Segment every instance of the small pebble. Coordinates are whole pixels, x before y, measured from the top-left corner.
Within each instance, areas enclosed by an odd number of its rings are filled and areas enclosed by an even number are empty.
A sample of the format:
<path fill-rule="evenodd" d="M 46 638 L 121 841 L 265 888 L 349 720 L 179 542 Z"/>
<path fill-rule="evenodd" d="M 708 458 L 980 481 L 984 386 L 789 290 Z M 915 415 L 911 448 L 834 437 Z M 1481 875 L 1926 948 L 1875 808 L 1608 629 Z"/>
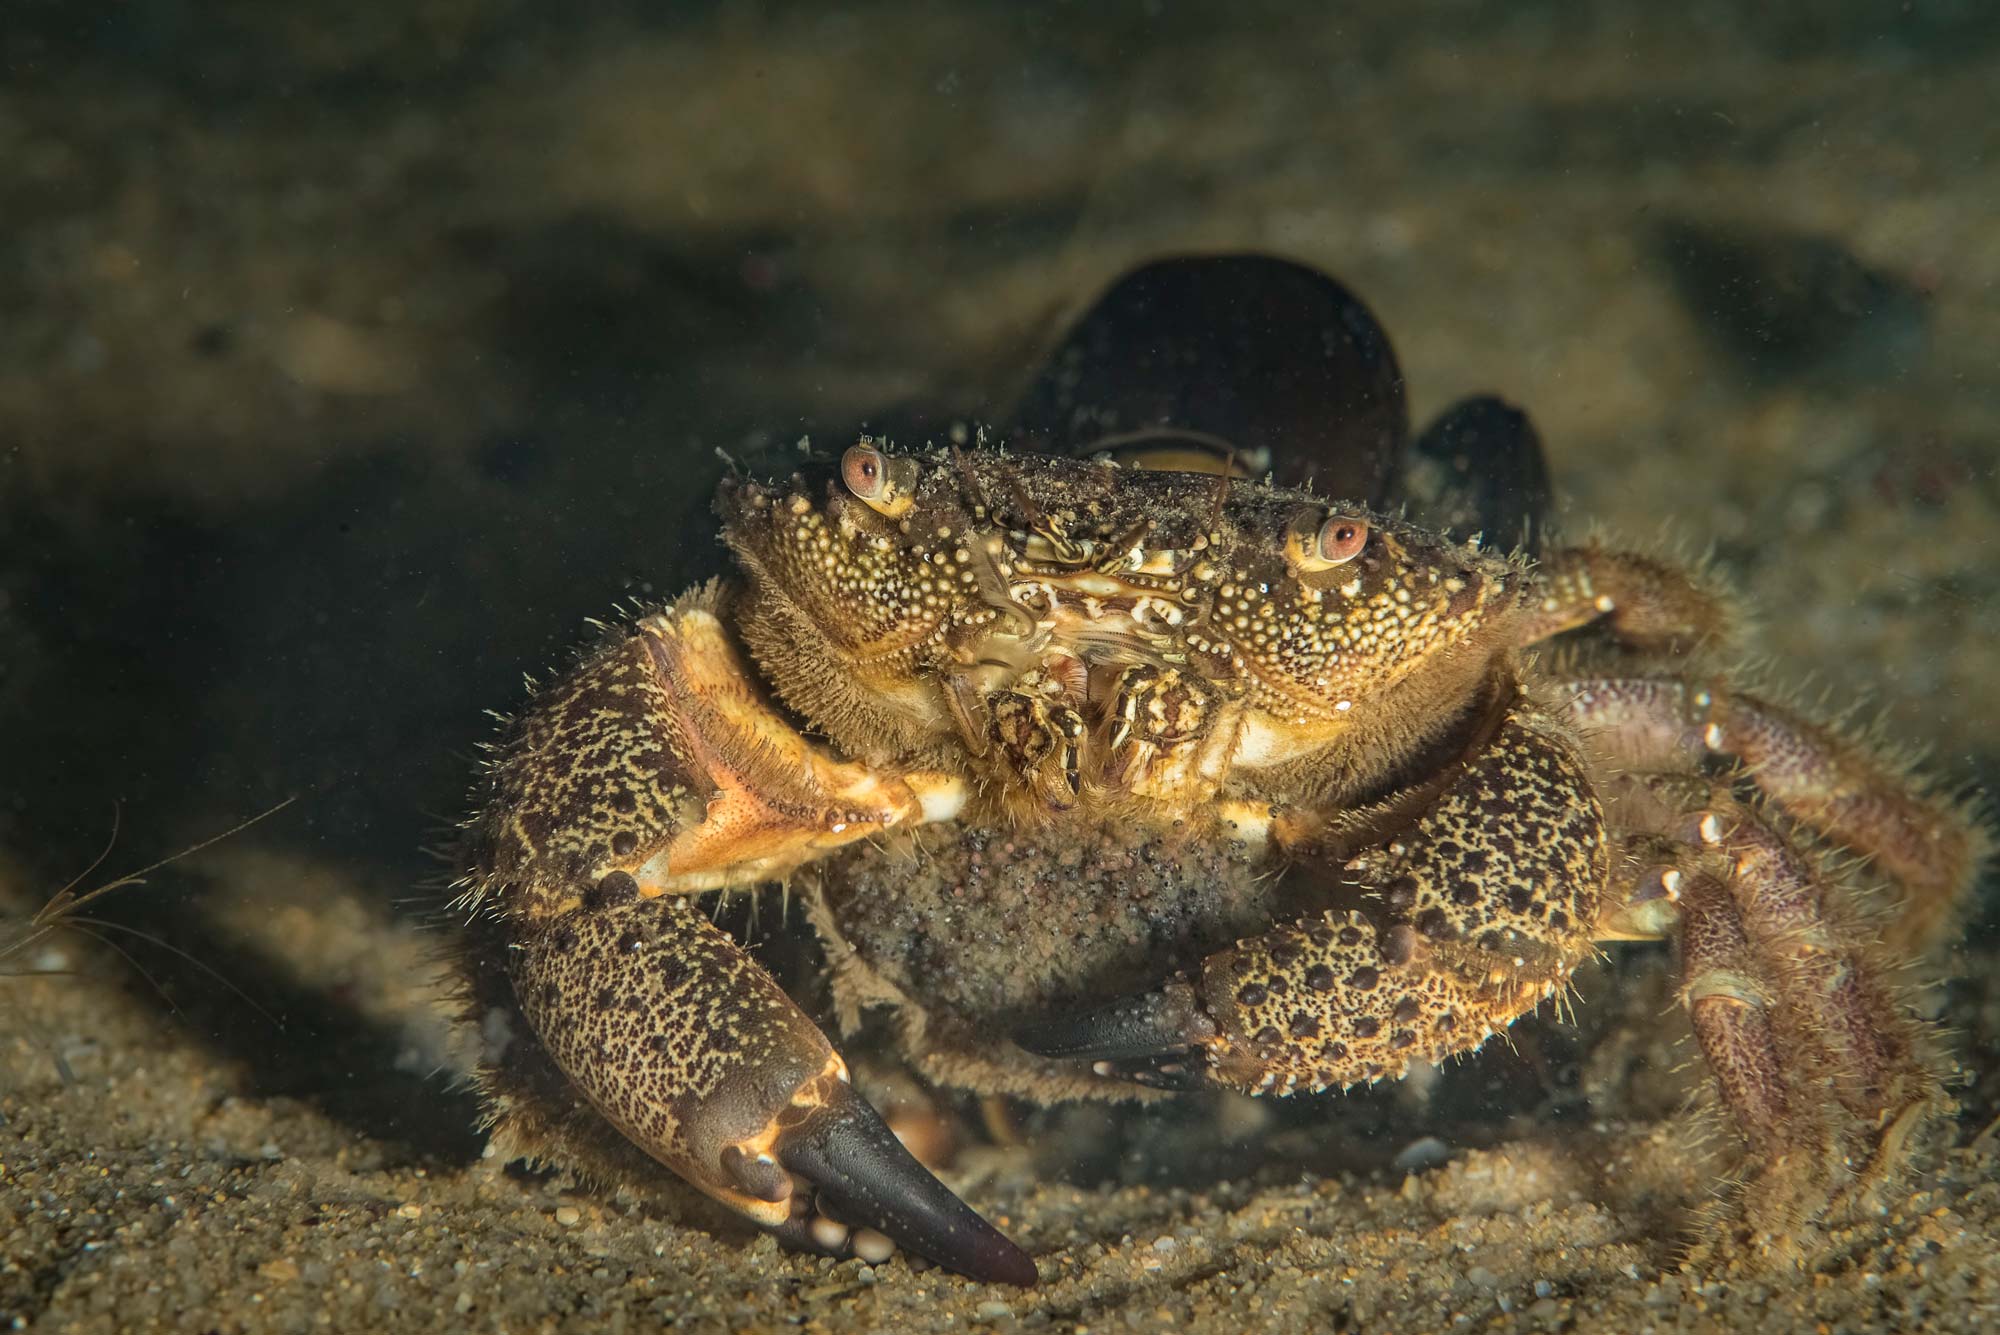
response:
<path fill-rule="evenodd" d="M 1406 1173 L 1416 1172 L 1446 1162 L 1450 1157 L 1450 1149 L 1446 1142 L 1436 1136 L 1425 1136 L 1409 1143 L 1396 1156 L 1393 1162 L 1395 1168 Z"/>
<path fill-rule="evenodd" d="M 980 1304 L 975 1311 L 975 1318 L 984 1321 L 998 1321 L 1010 1318 L 1013 1314 L 1010 1305 L 1000 1300 L 989 1300 Z"/>
<path fill-rule="evenodd" d="M 581 1213 L 577 1208 L 570 1206 L 557 1207 L 553 1217 L 559 1225 L 566 1227 L 575 1227 L 581 1223 Z"/>
<path fill-rule="evenodd" d="M 850 1243 L 855 1254 L 862 1261 L 872 1265 L 888 1261 L 896 1252 L 895 1244 L 885 1235 L 873 1229 L 863 1228 L 854 1232 Z"/>
<path fill-rule="evenodd" d="M 848 1241 L 849 1231 L 845 1226 L 823 1215 L 814 1218 L 809 1227 L 809 1233 L 815 1244 L 828 1250 L 838 1249 Z"/>

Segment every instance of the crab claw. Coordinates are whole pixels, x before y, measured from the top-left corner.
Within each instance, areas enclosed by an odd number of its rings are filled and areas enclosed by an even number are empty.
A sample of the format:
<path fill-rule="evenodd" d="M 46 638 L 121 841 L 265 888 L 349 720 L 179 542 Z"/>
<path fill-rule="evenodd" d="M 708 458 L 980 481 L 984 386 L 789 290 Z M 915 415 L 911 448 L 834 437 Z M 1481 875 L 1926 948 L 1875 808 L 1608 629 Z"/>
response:
<path fill-rule="evenodd" d="M 825 1037 L 761 966 L 682 895 L 643 899 L 629 886 L 622 902 L 586 904 L 523 938 L 506 956 L 521 1010 L 557 1064 L 615 1129 L 691 1184 L 799 1248 L 878 1261 L 896 1245 L 975 1279 L 1032 1286 L 1037 1278 L 1034 1261 L 970 1209 L 918 1163 L 850 1084 L 847 1066 Z"/>
<path fill-rule="evenodd" d="M 877 1230 L 892 1242 L 943 1267 L 978 1281 L 1033 1286 L 1039 1280 L 1034 1260 L 957 1197 L 913 1157 L 872 1107 L 844 1082 L 832 1084 L 824 1100 L 799 1121 L 781 1131 L 773 1147 L 778 1165 L 810 1184 L 821 1216 L 855 1228 Z M 783 1240 L 805 1249 L 846 1255 L 848 1245 L 844 1228 L 836 1226 L 831 1238 L 816 1229 L 814 1211 L 795 1208 L 792 1218 L 775 1230 Z"/>
<path fill-rule="evenodd" d="M 1191 985 L 1177 979 L 1159 992 L 1125 997 L 1091 1010 L 1020 1028 L 1013 1040 L 1026 1051 L 1043 1057 L 1091 1059 L 1095 1073 L 1160 1089 L 1191 1089 L 1206 1084 L 1207 1061 L 1199 1045 L 1215 1035 L 1215 1025 L 1200 1009 Z"/>

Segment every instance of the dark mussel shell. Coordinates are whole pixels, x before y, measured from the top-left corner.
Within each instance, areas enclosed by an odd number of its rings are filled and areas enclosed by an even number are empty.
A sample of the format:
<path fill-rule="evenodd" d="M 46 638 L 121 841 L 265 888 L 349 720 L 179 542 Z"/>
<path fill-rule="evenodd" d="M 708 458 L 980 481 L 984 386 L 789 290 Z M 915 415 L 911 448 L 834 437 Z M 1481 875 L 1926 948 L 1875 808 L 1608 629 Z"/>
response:
<path fill-rule="evenodd" d="M 1498 543 L 1533 542 L 1542 532 L 1549 504 L 1548 474 L 1538 437 L 1525 414 L 1488 395 L 1461 401 L 1413 442 L 1403 378 L 1388 336 L 1367 306 L 1338 281 L 1304 264 L 1260 253 L 1168 257 L 1136 268 L 1114 282 L 1063 335 L 1020 400 L 1002 437 L 1020 447 L 1068 454 L 1199 455 L 1233 459 L 1240 470 L 1386 509 L 1407 505 L 1415 518 L 1463 538 L 1480 531 Z"/>
<path fill-rule="evenodd" d="M 1417 523 L 1464 540 L 1478 533 L 1498 547 L 1538 548 L 1552 503 L 1551 483 L 1539 435 L 1524 412 L 1494 395 L 1475 395 L 1455 403 L 1402 450 L 1394 485 L 1395 499 Z"/>

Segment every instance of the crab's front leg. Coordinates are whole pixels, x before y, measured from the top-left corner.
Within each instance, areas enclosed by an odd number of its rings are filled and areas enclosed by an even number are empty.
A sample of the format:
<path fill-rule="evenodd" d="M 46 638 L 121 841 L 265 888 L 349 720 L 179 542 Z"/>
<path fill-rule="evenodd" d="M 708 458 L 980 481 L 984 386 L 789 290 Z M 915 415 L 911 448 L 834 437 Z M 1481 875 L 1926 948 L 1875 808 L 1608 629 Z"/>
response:
<path fill-rule="evenodd" d="M 1401 1075 L 1413 1059 L 1436 1059 L 1473 1048 L 1563 986 L 1575 964 L 1586 957 L 1611 856 L 1602 812 L 1568 740 L 1523 700 L 1479 750 L 1441 779 L 1384 812 L 1359 850 L 1323 826 L 1292 841 L 1289 851 L 1304 864 L 1320 862 L 1342 907 L 1284 926 L 1206 959 L 1196 975 L 1173 979 L 1158 992 L 1045 1024 L 1017 1037 L 1023 1046 L 1045 1055 L 1095 1058 L 1101 1071 L 1156 1085 L 1218 1084 L 1253 1093 L 1322 1089 Z M 1273 832 L 1310 828 L 1317 823 L 1279 820 Z"/>
<path fill-rule="evenodd" d="M 689 900 L 692 892 L 771 880 L 835 846 L 895 825 L 951 815 L 958 785 L 946 774 L 885 774 L 836 761 L 798 735 L 765 701 L 717 615 L 722 595 L 712 586 L 637 624 L 633 635 L 603 650 L 539 699 L 496 764 L 493 801 L 473 832 L 469 898 L 492 917 L 518 1008 L 561 1073 L 619 1133 L 709 1195 L 799 1245 L 838 1252 L 855 1245 L 847 1226 L 877 1229 L 906 1248 L 980 1279 L 1034 1283 L 1034 1263 L 917 1164 L 850 1085 L 844 1061 L 773 979 Z"/>

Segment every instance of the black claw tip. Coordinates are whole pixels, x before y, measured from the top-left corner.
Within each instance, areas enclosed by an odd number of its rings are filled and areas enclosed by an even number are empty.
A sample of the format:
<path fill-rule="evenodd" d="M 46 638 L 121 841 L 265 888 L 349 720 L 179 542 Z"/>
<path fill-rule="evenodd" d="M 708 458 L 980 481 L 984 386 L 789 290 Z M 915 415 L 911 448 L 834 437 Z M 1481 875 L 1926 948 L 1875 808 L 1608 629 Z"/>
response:
<path fill-rule="evenodd" d="M 1171 985 L 1162 992 L 1122 998 L 1099 1008 L 1016 1030 L 1014 1041 L 1027 1051 L 1044 1057 L 1098 1059 L 1102 1065 L 1118 1066 L 1136 1059 L 1149 1066 L 1157 1065 L 1158 1059 L 1186 1057 L 1193 1041 L 1204 1036 L 1210 1027 L 1195 1005 L 1190 988 Z M 1124 1069 L 1104 1072 L 1135 1078 Z"/>
<path fill-rule="evenodd" d="M 975 1280 L 1031 1287 L 1039 1280 L 1033 1259 L 956 1197 L 910 1154 L 866 1101 L 841 1084 L 839 1096 L 800 1125 L 786 1132 L 777 1150 L 783 1166 L 811 1181 L 831 1213 L 848 1225 L 874 1227 L 903 1248 Z"/>

